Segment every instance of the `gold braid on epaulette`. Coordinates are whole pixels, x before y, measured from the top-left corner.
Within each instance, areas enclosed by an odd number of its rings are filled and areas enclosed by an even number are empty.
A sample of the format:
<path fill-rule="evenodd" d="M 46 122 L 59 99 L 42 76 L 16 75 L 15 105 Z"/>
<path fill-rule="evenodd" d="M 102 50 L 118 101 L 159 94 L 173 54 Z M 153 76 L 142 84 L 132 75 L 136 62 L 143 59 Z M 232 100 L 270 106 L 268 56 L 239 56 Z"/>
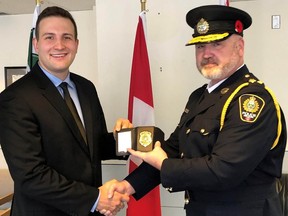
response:
<path fill-rule="evenodd" d="M 228 107 L 230 104 L 235 95 L 244 87 L 249 85 L 249 82 L 245 83 L 244 83 L 237 87 L 228 98 L 225 103 L 222 110 L 221 114 L 220 123 L 220 127 L 219 131 L 221 131 L 224 125 L 224 123 L 226 115 L 228 108 Z"/>
<path fill-rule="evenodd" d="M 237 87 L 228 98 L 225 103 L 222 110 L 221 114 L 220 123 L 220 127 L 219 131 L 221 131 L 224 125 L 224 123 L 227 111 L 230 104 L 235 95 L 244 87 L 249 85 L 251 83 L 255 83 L 256 81 L 257 80 L 252 79 L 248 82 L 244 83 Z M 282 130 L 281 113 L 279 104 L 272 90 L 269 88 L 265 86 L 265 88 L 272 98 L 276 109 L 276 112 L 278 120 L 277 135 L 275 140 L 271 148 L 271 150 L 277 146 L 281 133 Z M 262 82 L 258 80 L 257 83 L 262 84 Z"/>
<path fill-rule="evenodd" d="M 277 146 L 281 133 L 282 129 L 281 112 L 279 104 L 273 91 L 269 88 L 265 86 L 265 88 L 270 94 L 274 102 L 274 103 L 276 110 L 278 120 L 277 135 L 277 136 L 271 148 L 272 149 Z"/>

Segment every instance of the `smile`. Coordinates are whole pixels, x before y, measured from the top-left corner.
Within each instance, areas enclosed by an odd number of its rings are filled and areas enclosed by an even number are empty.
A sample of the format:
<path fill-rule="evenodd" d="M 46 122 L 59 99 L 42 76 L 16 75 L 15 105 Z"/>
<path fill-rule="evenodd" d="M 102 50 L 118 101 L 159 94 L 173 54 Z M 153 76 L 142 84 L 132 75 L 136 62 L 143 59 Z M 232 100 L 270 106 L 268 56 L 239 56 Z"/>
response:
<path fill-rule="evenodd" d="M 65 57 L 67 54 L 51 54 L 52 57 L 59 58 Z"/>

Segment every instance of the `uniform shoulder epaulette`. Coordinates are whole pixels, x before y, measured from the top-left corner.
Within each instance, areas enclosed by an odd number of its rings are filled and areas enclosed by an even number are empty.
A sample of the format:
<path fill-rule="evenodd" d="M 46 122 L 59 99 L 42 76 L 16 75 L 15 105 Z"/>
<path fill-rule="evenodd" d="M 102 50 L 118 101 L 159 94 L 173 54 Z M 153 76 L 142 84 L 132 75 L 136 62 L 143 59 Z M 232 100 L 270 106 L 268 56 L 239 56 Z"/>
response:
<path fill-rule="evenodd" d="M 264 83 L 258 80 L 254 79 L 250 79 L 246 82 L 240 85 L 233 91 L 224 104 L 221 114 L 220 121 L 220 127 L 219 131 L 221 131 L 224 125 L 224 123 L 227 111 L 230 104 L 233 99 L 238 92 L 242 89 L 250 85 L 255 84 L 262 85 L 265 90 L 270 94 L 273 100 L 276 111 L 278 122 L 277 131 L 277 135 L 275 140 L 271 148 L 271 150 L 277 146 L 281 133 L 282 129 L 281 112 L 279 104 L 275 96 L 275 95 L 271 89 L 264 85 Z M 257 114 L 255 114 L 254 118 L 256 121 L 257 115 L 259 115 L 261 111 L 260 109 L 264 107 L 264 102 L 261 98 L 257 98 L 260 99 L 260 107 L 258 107 Z M 246 99 L 247 103 L 251 102 L 253 100 L 253 96 L 252 99 Z M 239 100 L 244 100 L 244 96 L 242 99 L 241 96 Z M 255 101 L 255 96 L 254 99 Z"/>

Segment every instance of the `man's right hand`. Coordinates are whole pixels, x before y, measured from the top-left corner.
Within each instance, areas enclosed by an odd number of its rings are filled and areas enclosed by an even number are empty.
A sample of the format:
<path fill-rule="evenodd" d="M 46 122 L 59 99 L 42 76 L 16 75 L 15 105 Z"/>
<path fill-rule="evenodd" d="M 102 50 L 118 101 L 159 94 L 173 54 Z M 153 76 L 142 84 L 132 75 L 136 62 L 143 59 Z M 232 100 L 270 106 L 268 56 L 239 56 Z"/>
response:
<path fill-rule="evenodd" d="M 96 210 L 105 215 L 106 216 L 112 216 L 116 215 L 119 211 L 125 207 L 125 202 L 126 204 L 129 200 L 129 195 L 127 194 L 116 191 L 117 190 L 113 191 L 113 195 L 111 197 L 111 188 L 112 188 L 116 187 L 114 185 L 118 183 L 118 181 L 116 180 L 110 180 L 104 184 L 100 187 L 99 188 L 100 192 L 100 196 Z"/>
<path fill-rule="evenodd" d="M 124 180 L 120 181 L 115 181 L 111 184 L 109 189 L 108 192 L 108 198 L 112 198 L 115 194 L 116 193 L 118 192 L 119 193 L 125 194 L 129 196 L 135 193 L 135 191 L 133 187 L 132 187 L 128 181 Z"/>

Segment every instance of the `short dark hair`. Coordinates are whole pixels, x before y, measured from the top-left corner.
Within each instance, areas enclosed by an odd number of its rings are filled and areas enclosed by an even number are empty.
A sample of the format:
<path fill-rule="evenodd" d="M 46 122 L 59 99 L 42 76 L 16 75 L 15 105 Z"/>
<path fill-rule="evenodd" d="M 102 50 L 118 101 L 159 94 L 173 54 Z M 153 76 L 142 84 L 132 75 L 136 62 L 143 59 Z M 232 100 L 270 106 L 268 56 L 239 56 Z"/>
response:
<path fill-rule="evenodd" d="M 75 23 L 75 21 L 72 15 L 66 10 L 62 8 L 55 6 L 50 6 L 52 7 L 48 7 L 43 10 L 38 17 L 36 24 L 35 35 L 38 41 L 39 37 L 39 25 L 42 19 L 49 17 L 60 17 L 69 19 L 72 23 L 74 27 L 75 37 L 76 40 L 78 36 L 76 21 Z"/>

